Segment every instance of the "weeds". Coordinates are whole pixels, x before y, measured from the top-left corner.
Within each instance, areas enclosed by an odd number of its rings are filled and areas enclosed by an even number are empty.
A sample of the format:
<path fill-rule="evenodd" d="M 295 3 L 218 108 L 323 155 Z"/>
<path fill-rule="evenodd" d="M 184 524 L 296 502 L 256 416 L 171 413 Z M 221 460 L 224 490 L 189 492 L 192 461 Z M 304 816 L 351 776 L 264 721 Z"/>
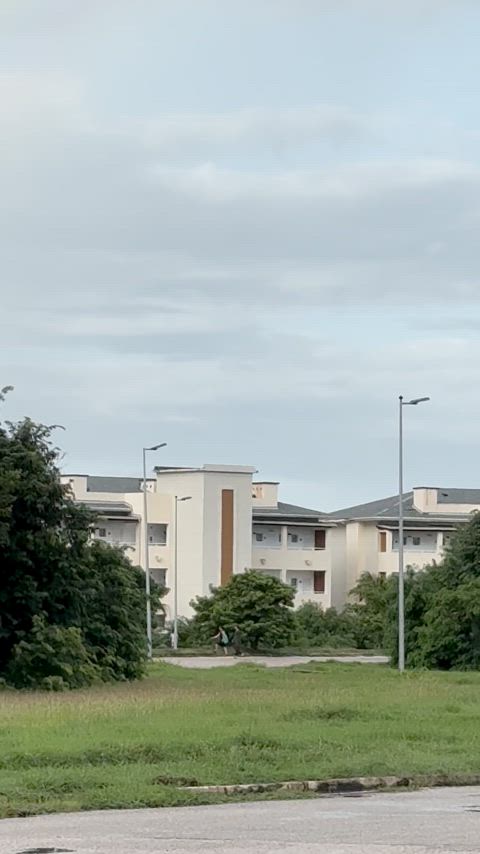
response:
<path fill-rule="evenodd" d="M 328 664 L 308 666 L 305 672 L 289 669 L 262 670 L 241 664 L 234 668 L 197 671 L 154 664 L 147 679 L 139 683 L 108 686 L 59 695 L 2 692 L 0 706 L 0 816 L 27 815 L 53 811 L 206 803 L 225 799 L 178 790 L 180 785 L 258 782 L 370 775 L 455 774 L 480 771 L 480 712 L 478 704 L 480 673 L 413 673 L 404 678 L 384 667 Z"/>

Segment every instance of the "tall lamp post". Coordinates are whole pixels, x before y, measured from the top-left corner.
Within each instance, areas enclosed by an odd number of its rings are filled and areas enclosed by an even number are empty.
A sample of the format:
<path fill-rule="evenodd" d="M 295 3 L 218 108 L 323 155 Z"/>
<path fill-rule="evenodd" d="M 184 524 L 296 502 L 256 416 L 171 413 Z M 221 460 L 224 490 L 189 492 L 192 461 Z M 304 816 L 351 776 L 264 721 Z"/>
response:
<path fill-rule="evenodd" d="M 191 500 L 192 496 L 187 496 L 179 497 L 175 495 L 174 498 L 174 597 L 173 620 L 173 626 L 172 645 L 175 650 L 178 648 L 178 539 L 177 535 L 178 525 L 178 503 Z"/>
<path fill-rule="evenodd" d="M 166 446 L 166 442 L 149 447 L 143 447 L 143 508 L 144 542 L 144 559 L 145 581 L 146 605 L 147 650 L 148 659 L 152 660 L 152 623 L 151 610 L 150 587 L 149 556 L 148 525 L 147 481 L 146 470 L 146 453 L 155 451 Z"/>
<path fill-rule="evenodd" d="M 398 568 L 398 668 L 399 672 L 404 672 L 405 668 L 405 605 L 404 582 L 404 535 L 403 486 L 403 410 L 404 406 L 416 406 L 421 403 L 429 401 L 430 397 L 423 397 L 405 401 L 401 394 L 399 397 L 399 545 Z"/>

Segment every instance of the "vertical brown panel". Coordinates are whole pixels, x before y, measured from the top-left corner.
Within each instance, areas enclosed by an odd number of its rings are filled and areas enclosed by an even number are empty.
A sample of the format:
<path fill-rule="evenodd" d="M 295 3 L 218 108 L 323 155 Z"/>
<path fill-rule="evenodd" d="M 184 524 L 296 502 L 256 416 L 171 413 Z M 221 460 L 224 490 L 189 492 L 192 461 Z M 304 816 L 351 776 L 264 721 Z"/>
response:
<path fill-rule="evenodd" d="M 223 489 L 222 494 L 221 517 L 221 585 L 226 584 L 230 578 L 233 572 L 233 551 L 234 529 L 234 491 L 229 489 Z"/>
<path fill-rule="evenodd" d="M 387 550 L 387 536 L 386 532 L 380 532 L 380 552 L 385 553 Z"/>
<path fill-rule="evenodd" d="M 323 529 L 319 529 L 314 531 L 314 545 L 315 549 L 325 549 L 326 545 L 326 531 Z"/>

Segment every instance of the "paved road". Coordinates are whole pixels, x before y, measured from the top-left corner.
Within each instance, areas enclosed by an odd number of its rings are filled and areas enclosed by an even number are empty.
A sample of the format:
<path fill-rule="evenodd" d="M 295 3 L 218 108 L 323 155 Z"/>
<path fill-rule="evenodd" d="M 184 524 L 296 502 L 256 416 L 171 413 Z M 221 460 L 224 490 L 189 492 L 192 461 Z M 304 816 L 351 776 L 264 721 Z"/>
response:
<path fill-rule="evenodd" d="M 465 788 L 354 797 L 338 796 L 311 800 L 268 802 L 156 810 L 112 811 L 5 820 L 0 822 L 0 854 L 71 851 L 79 854 L 190 854 L 203 851 L 212 854 L 310 854 L 317 852 L 324 854 L 463 854 L 480 851 L 480 788 Z"/>
<path fill-rule="evenodd" d="M 366 656 L 362 655 L 342 656 L 317 656 L 313 657 L 303 656 L 245 656 L 239 657 L 219 655 L 215 656 L 182 657 L 168 656 L 162 657 L 156 660 L 188 668 L 205 669 L 216 667 L 232 666 L 239 663 L 246 662 L 264 665 L 269 668 L 282 667 L 311 662 L 327 662 L 332 661 L 348 663 L 387 664 L 389 660 L 386 656 Z"/>

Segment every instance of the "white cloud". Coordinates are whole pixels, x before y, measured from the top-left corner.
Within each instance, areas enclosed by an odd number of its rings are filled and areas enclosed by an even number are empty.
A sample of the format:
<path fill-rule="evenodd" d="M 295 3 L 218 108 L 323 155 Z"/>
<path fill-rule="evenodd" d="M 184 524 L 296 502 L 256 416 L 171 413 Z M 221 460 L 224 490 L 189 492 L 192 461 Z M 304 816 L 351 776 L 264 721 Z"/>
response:
<path fill-rule="evenodd" d="M 257 450 L 290 473 L 291 484 L 306 482 L 301 470 L 316 478 L 351 477 L 349 447 L 366 442 L 372 454 L 392 436 L 394 400 L 399 391 L 432 395 L 432 407 L 408 427 L 428 456 L 432 434 L 446 442 L 472 442 L 479 408 L 472 393 L 480 351 L 465 327 L 458 333 L 449 315 L 461 306 L 467 318 L 480 303 L 478 239 L 480 169 L 477 158 L 454 150 L 455 120 L 447 154 L 432 133 L 418 145 L 414 129 L 405 130 L 405 116 L 337 104 L 249 106 L 247 95 L 239 109 L 168 111 L 158 95 L 135 111 L 137 92 L 104 107 L 87 80 L 65 65 L 64 71 L 8 77 L 0 83 L 2 143 L 0 202 L 3 306 L 0 325 L 5 381 L 19 386 L 10 407 L 72 426 L 66 441 L 90 442 L 88 453 L 98 460 L 130 430 L 134 444 L 145 427 L 166 423 L 187 451 L 206 446 L 205 457 L 249 455 L 255 465 Z M 434 9 L 422 0 L 394 10 L 397 18 Z M 319 3 L 284 3 L 287 14 L 318 13 Z M 285 460 L 285 441 L 294 436 L 292 458 Z M 217 427 L 222 418 L 230 423 L 228 431 Z M 66 15 L 58 28 L 70 31 Z"/>

